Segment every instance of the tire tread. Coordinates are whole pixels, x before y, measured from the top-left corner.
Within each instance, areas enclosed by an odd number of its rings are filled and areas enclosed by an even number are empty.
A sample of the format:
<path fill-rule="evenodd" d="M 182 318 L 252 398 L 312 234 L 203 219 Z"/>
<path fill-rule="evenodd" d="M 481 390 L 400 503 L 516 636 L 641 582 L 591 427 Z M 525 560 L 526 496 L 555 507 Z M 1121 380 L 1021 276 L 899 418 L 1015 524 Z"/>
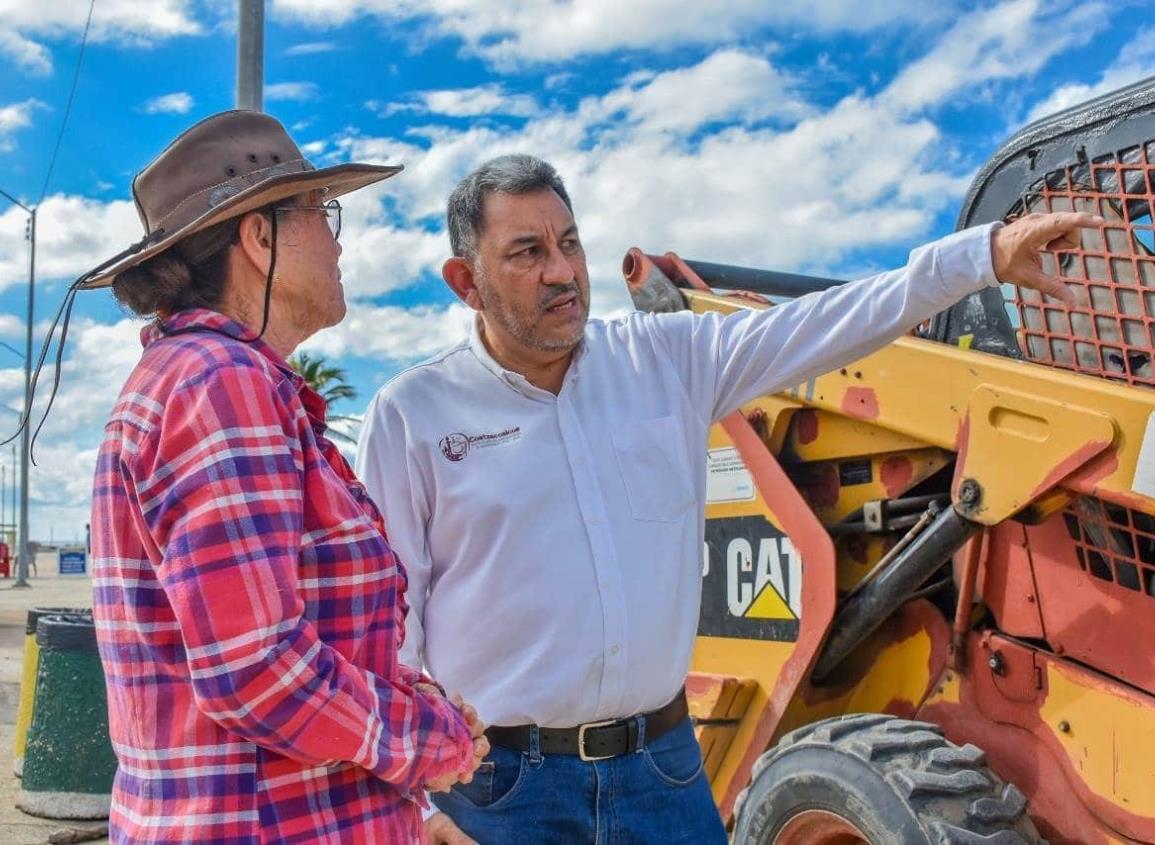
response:
<path fill-rule="evenodd" d="M 936 845 L 1045 845 L 1026 812 L 1027 799 L 1019 789 L 1000 780 L 987 766 L 986 754 L 973 744 L 958 746 L 946 739 L 940 726 L 924 722 L 905 720 L 885 714 L 854 714 L 821 721 L 790 732 L 755 762 L 750 785 L 739 794 L 735 807 L 735 844 L 749 801 L 750 792 L 763 774 L 778 761 L 806 747 L 821 747 L 854 757 L 874 768 L 918 819 L 927 841 Z"/>

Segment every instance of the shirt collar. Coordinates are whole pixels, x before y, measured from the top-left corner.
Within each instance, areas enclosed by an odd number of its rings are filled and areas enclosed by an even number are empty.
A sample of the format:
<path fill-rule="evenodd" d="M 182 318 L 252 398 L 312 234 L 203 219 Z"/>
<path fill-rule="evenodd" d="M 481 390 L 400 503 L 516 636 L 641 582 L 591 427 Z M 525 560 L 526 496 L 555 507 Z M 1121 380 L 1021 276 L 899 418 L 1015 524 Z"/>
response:
<path fill-rule="evenodd" d="M 326 427 L 327 404 L 322 396 L 312 389 L 298 373 L 263 339 L 247 340 L 253 333 L 252 329 L 225 315 L 209 309 L 194 308 L 180 311 L 162 318 L 158 318 L 144 327 L 141 332 L 141 344 L 146 348 L 159 340 L 177 333 L 212 332 L 248 343 L 251 348 L 269 360 L 293 385 L 314 428 L 323 432 Z"/>
<path fill-rule="evenodd" d="M 539 391 L 539 388 L 534 387 L 523 374 L 505 368 L 492 357 L 481 336 L 481 316 L 476 314 L 471 325 L 469 340 L 470 347 L 482 365 L 504 382 L 523 392 L 527 389 L 533 391 Z M 585 335 L 573 351 L 569 367 L 566 374 L 567 381 L 575 374 L 578 363 L 584 357 L 587 347 Z"/>

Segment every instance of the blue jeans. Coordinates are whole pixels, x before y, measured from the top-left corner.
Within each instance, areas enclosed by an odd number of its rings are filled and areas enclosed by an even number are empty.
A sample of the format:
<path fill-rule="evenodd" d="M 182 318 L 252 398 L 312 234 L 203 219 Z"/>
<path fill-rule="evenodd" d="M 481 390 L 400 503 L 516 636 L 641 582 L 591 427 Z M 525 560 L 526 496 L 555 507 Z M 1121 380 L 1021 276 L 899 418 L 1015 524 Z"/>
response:
<path fill-rule="evenodd" d="M 727 838 L 702 767 L 702 756 L 689 718 L 637 752 L 602 761 L 584 762 L 576 756 L 520 752 L 495 746 L 482 762 L 471 783 L 431 797 L 436 806 L 451 817 L 462 830 L 483 845 L 545 843 L 605 845 L 685 843 L 695 845 L 725 845 Z"/>

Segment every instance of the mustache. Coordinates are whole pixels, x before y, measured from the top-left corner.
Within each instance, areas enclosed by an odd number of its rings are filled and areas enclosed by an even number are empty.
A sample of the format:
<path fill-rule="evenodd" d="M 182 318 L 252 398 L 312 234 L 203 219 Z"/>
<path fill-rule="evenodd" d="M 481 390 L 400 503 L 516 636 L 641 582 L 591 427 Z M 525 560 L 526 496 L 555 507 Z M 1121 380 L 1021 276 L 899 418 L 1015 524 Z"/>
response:
<path fill-rule="evenodd" d="M 539 302 L 539 308 L 544 311 L 550 307 L 559 300 L 568 296 L 573 295 L 581 299 L 580 289 L 576 284 L 568 285 L 564 288 L 553 288 L 544 295 Z"/>

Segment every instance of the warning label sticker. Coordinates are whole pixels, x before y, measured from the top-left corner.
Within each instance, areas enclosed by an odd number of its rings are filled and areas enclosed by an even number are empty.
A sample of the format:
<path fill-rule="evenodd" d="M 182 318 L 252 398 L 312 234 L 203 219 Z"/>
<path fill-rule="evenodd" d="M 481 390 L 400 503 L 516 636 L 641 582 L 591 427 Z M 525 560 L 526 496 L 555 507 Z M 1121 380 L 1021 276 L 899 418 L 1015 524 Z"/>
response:
<path fill-rule="evenodd" d="M 752 476 L 743 463 L 736 448 L 732 447 L 707 450 L 707 472 L 706 499 L 707 503 L 751 501 L 755 500 L 755 490 Z"/>

